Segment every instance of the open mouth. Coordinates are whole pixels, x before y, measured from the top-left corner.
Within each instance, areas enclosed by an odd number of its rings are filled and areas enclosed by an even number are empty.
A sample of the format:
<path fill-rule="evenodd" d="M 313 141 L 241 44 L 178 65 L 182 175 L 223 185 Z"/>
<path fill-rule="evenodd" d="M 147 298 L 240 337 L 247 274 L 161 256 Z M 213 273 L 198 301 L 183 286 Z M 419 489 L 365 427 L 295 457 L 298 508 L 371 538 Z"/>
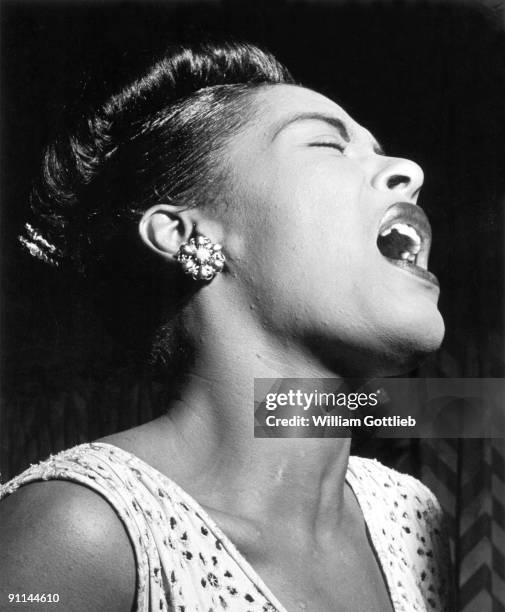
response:
<path fill-rule="evenodd" d="M 380 252 L 389 262 L 398 266 L 433 284 L 438 285 L 438 281 L 434 275 L 428 271 L 428 260 L 431 243 L 431 228 L 428 220 L 423 210 L 414 204 L 402 202 L 393 205 L 387 210 L 379 228 L 377 240 L 377 246 Z"/>
<path fill-rule="evenodd" d="M 377 241 L 378 247 L 382 254 L 388 258 L 397 260 L 401 259 L 413 264 L 417 264 L 417 258 L 421 250 L 422 242 L 422 238 L 414 227 L 406 223 L 396 222 L 380 233 Z"/>

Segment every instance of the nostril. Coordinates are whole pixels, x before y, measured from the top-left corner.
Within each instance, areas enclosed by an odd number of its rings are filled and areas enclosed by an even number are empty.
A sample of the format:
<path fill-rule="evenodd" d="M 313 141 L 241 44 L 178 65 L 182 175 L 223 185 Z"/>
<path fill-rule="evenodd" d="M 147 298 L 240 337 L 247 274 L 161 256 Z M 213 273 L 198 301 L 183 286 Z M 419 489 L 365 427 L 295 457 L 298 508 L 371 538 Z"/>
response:
<path fill-rule="evenodd" d="M 394 175 L 390 177 L 389 177 L 387 181 L 387 186 L 389 189 L 393 189 L 398 186 L 402 185 L 406 187 L 410 184 L 411 180 L 409 176 L 403 175 Z"/>

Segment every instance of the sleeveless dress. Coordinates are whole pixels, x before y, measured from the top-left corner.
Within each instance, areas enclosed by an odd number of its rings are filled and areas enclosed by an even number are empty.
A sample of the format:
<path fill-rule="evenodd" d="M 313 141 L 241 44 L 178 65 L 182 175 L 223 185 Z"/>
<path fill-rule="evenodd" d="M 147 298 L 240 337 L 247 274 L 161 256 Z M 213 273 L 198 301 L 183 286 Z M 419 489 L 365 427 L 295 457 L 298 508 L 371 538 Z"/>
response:
<path fill-rule="evenodd" d="M 124 524 L 135 554 L 137 575 L 136 610 L 140 612 L 168 611 L 173 612 L 287 612 L 244 557 L 199 504 L 175 483 L 136 456 L 110 444 L 96 442 L 78 445 L 29 468 L 0 488 L 0 500 L 24 484 L 42 480 L 59 479 L 82 484 L 101 494 L 112 506 Z M 378 559 L 385 577 L 395 612 L 449 611 L 449 555 L 442 529 L 442 512 L 434 495 L 416 479 L 387 468 L 374 460 L 350 456 L 346 479 L 359 503 Z"/>

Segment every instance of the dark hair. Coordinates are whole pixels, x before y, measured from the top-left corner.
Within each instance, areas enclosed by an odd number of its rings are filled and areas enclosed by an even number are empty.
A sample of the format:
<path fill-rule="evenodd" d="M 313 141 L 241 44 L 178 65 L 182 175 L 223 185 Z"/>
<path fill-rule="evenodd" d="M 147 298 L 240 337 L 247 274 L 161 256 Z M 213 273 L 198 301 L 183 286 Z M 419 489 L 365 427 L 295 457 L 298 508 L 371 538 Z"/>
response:
<path fill-rule="evenodd" d="M 252 107 L 245 104 L 252 91 L 267 84 L 294 83 L 290 73 L 273 56 L 251 44 L 241 43 L 176 46 L 171 49 L 142 76 L 105 101 L 99 108 L 83 113 L 70 129 L 65 130 L 46 148 L 41 177 L 33 190 L 31 203 L 34 219 L 28 226 L 28 236 L 20 239 L 31 252 L 42 259 L 78 272 L 92 282 L 98 300 L 122 335 L 125 328 L 130 329 L 133 315 L 138 333 L 133 342 L 146 335 L 145 326 L 138 318 L 142 316 L 152 329 L 164 322 L 159 306 L 168 297 L 157 293 L 157 287 L 165 284 L 157 275 L 166 273 L 140 243 L 136 225 L 144 210 L 157 203 L 179 204 L 185 207 L 216 204 L 222 189 L 226 170 L 220 162 L 219 152 L 226 140 L 251 117 Z M 165 317 L 175 316 L 178 302 L 187 298 L 189 285 L 180 274 L 166 280 L 172 310 Z M 117 300 L 123 294 L 127 299 Z"/>

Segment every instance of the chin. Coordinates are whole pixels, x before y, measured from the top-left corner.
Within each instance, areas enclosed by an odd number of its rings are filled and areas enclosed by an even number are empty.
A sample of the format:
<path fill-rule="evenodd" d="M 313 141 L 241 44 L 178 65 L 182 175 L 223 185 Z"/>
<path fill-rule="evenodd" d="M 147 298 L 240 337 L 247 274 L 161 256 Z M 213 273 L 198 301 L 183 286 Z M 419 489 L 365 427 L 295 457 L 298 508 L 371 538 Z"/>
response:
<path fill-rule="evenodd" d="M 383 313 L 368 330 L 374 329 L 375 335 L 362 338 L 360 355 L 356 354 L 352 361 L 355 373 L 368 377 L 392 377 L 406 374 L 414 370 L 431 354 L 439 348 L 444 338 L 445 328 L 443 319 L 436 305 L 424 303 L 420 300 L 407 307 L 390 309 L 386 318 Z"/>
<path fill-rule="evenodd" d="M 435 303 L 416 300 L 406 306 L 377 309 L 366 318 L 366 323 L 354 321 L 345 326 L 336 322 L 332 327 L 337 331 L 335 335 L 329 336 L 326 328 L 323 333 L 309 335 L 310 347 L 325 366 L 339 376 L 362 378 L 372 378 L 393 377 L 411 372 L 441 346 L 445 330 L 444 321 Z"/>
<path fill-rule="evenodd" d="M 443 318 L 437 309 L 428 316 L 420 317 L 413 322 L 411 318 L 406 326 L 397 326 L 388 336 L 388 349 L 383 356 L 382 372 L 381 376 L 396 376 L 410 372 L 420 365 L 430 354 L 438 350 L 444 338 L 445 328 Z"/>

